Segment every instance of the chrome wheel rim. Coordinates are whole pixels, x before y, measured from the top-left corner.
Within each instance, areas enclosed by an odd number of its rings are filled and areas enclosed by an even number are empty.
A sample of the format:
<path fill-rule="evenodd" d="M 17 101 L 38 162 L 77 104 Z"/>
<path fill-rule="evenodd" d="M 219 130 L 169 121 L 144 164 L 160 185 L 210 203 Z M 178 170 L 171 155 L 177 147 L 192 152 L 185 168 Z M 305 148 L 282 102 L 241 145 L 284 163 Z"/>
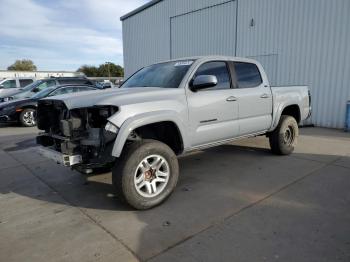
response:
<path fill-rule="evenodd" d="M 295 134 L 294 130 L 292 126 L 288 126 L 284 133 L 284 142 L 285 144 L 290 146 L 293 145 L 295 138 Z"/>
<path fill-rule="evenodd" d="M 26 111 L 23 115 L 23 120 L 26 125 L 34 125 L 36 124 L 35 115 L 35 111 Z"/>
<path fill-rule="evenodd" d="M 170 174 L 170 170 L 169 165 L 165 158 L 159 155 L 151 155 L 144 158 L 139 164 L 136 169 L 134 176 L 134 185 L 138 193 L 142 196 L 148 198 L 154 197 L 162 193 L 169 181 Z"/>

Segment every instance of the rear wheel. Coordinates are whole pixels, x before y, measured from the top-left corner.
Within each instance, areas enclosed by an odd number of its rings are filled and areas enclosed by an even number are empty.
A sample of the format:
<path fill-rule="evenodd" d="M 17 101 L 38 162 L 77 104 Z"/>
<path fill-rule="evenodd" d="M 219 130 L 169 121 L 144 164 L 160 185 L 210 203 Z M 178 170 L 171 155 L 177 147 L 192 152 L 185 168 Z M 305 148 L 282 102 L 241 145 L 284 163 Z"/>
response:
<path fill-rule="evenodd" d="M 28 108 L 26 109 L 25 109 L 21 112 L 20 117 L 19 119 L 22 125 L 26 127 L 31 127 L 36 125 L 36 110 L 32 108 Z"/>
<path fill-rule="evenodd" d="M 174 152 L 165 144 L 155 140 L 144 140 L 140 142 L 135 142 L 127 148 L 112 170 L 112 177 L 113 183 L 117 190 L 118 196 L 136 209 L 149 209 L 163 202 L 172 192 L 176 186 L 179 174 L 178 160 Z"/>
<path fill-rule="evenodd" d="M 299 134 L 298 125 L 295 119 L 291 116 L 286 115 L 282 115 L 279 123 L 275 130 L 270 134 L 269 139 L 271 149 L 273 153 L 281 155 L 286 155 L 291 154 L 294 150 L 295 145 L 296 147 L 297 139 Z"/>

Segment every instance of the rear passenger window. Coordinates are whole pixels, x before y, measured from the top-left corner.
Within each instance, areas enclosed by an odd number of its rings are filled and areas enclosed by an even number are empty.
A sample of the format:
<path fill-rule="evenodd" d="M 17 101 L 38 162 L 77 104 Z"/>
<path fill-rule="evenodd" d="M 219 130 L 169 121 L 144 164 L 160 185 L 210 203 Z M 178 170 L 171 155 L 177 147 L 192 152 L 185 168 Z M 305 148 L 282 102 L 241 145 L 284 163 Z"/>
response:
<path fill-rule="evenodd" d="M 19 79 L 20 87 L 24 87 L 34 82 L 33 81 L 32 79 L 31 79 Z"/>
<path fill-rule="evenodd" d="M 75 92 L 75 89 L 72 87 L 62 87 L 64 88 L 60 88 L 51 93 L 49 96 L 53 96 L 65 94 L 71 93 Z"/>
<path fill-rule="evenodd" d="M 95 90 L 97 90 L 91 87 L 88 87 L 80 86 L 75 88 L 77 89 L 73 92 L 89 91 Z"/>
<path fill-rule="evenodd" d="M 206 89 L 206 90 L 215 89 L 229 89 L 231 88 L 230 77 L 226 62 L 207 62 L 209 63 L 205 63 L 199 67 L 195 75 L 195 77 L 201 75 L 213 75 L 217 77 L 218 83 L 217 85 L 211 88 Z"/>
<path fill-rule="evenodd" d="M 251 63 L 235 62 L 234 65 L 235 70 L 238 84 L 239 88 L 250 88 L 259 86 L 262 82 L 262 80 L 259 69 L 256 65 Z"/>
<path fill-rule="evenodd" d="M 75 80 L 66 79 L 62 80 L 64 79 L 61 79 L 57 81 L 60 83 L 58 84 L 63 85 L 68 84 L 72 84 L 76 83 Z"/>

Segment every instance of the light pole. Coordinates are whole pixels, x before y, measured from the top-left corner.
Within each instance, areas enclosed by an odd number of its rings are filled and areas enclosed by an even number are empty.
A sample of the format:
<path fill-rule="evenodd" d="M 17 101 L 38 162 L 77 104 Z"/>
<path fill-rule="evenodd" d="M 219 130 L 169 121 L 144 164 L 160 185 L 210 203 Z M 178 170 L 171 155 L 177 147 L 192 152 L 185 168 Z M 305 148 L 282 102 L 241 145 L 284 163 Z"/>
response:
<path fill-rule="evenodd" d="M 104 64 L 107 64 L 108 68 L 108 73 L 109 81 L 111 81 L 110 68 L 110 66 L 111 62 L 107 62 Z"/>

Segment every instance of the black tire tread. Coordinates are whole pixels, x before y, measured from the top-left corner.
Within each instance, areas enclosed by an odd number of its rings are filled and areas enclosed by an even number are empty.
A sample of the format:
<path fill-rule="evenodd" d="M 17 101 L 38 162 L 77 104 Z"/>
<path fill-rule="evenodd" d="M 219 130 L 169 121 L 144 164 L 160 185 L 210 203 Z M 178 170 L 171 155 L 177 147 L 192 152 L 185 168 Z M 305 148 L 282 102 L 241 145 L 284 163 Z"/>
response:
<path fill-rule="evenodd" d="M 281 144 L 280 137 L 280 131 L 283 124 L 287 121 L 293 121 L 290 119 L 293 119 L 295 123 L 294 124 L 297 131 L 298 127 L 298 126 L 296 121 L 294 117 L 287 115 L 282 115 L 281 117 L 278 125 L 273 132 L 269 135 L 269 139 L 271 150 L 274 154 L 281 155 L 287 155 L 292 153 L 294 149 L 294 147 L 289 149 L 283 148 L 283 145 Z"/>
<path fill-rule="evenodd" d="M 148 209 L 155 206 L 154 204 L 150 205 L 148 201 L 141 202 L 135 203 L 135 201 L 129 201 L 133 196 L 131 189 L 126 185 L 124 185 L 124 181 L 123 177 L 128 170 L 124 170 L 127 166 L 128 162 L 130 158 L 135 157 L 135 153 L 140 147 L 144 147 L 150 144 L 160 146 L 173 153 L 175 158 L 176 157 L 172 150 L 167 145 L 160 142 L 156 140 L 148 139 L 143 139 L 145 140 L 136 141 L 131 144 L 126 146 L 123 151 L 121 157 L 117 160 L 115 165 L 112 170 L 112 178 L 113 184 L 116 190 L 118 198 L 122 201 L 129 204 L 135 208 L 141 210 Z M 171 174 L 176 178 L 175 184 L 176 186 L 178 173 L 176 174 Z M 168 196 L 160 201 L 156 205 L 157 205 L 164 201 L 170 194 Z M 176 165 L 175 169 L 178 170 L 177 159 L 176 161 Z M 168 164 L 171 165 L 171 163 Z"/>

